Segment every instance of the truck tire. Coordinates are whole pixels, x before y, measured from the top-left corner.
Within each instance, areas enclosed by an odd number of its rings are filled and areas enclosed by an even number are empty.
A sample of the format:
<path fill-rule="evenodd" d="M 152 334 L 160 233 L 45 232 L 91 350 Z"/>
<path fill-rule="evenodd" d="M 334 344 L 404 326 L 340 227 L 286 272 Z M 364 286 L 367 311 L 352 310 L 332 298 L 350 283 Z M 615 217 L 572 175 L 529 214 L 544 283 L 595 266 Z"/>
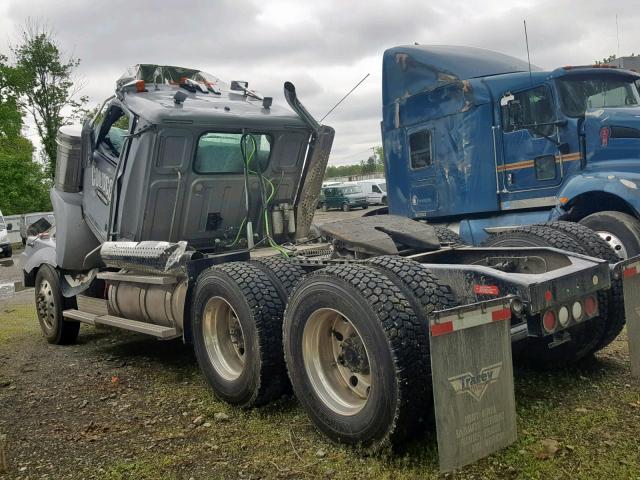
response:
<path fill-rule="evenodd" d="M 284 304 L 276 288 L 268 275 L 256 265 L 248 262 L 231 262 L 218 266 L 212 267 L 202 272 L 196 283 L 192 311 L 192 326 L 195 354 L 200 367 L 217 397 L 229 403 L 243 407 L 259 406 L 279 397 L 289 389 L 282 351 L 282 318 Z"/>
<path fill-rule="evenodd" d="M 44 336 L 49 343 L 61 345 L 66 344 L 73 344 L 77 339 L 80 328 L 80 322 L 65 320 L 63 314 L 64 309 L 76 308 L 75 297 L 71 298 L 63 297 L 60 287 L 59 273 L 50 265 L 44 264 L 38 269 L 35 280 L 35 303 L 39 323 Z"/>
<path fill-rule="evenodd" d="M 591 214 L 578 222 L 594 231 L 604 239 L 613 249 L 621 260 L 640 254 L 640 221 L 631 215 L 615 211 L 604 211 Z"/>
<path fill-rule="evenodd" d="M 344 203 L 342 206 L 342 211 L 345 212 L 349 212 L 351 210 L 351 206 L 347 203 Z"/>
<path fill-rule="evenodd" d="M 585 323 L 577 325 L 568 330 L 571 336 L 570 341 L 550 349 L 549 344 L 553 341 L 553 337 L 529 338 L 526 342 L 526 346 L 519 351 L 516 356 L 535 367 L 545 368 L 556 368 L 562 364 L 570 364 L 578 362 L 593 353 L 604 334 L 606 326 L 603 318 L 597 318 Z M 483 243 L 483 246 L 496 247 L 551 247 L 586 255 L 589 253 L 573 238 L 559 231 L 548 226 L 533 225 L 520 227 L 514 230 L 490 235 Z M 602 305 L 606 300 L 600 294 L 598 303 Z"/>
<path fill-rule="evenodd" d="M 294 288 L 302 279 L 306 272 L 301 266 L 293 262 L 288 258 L 283 255 L 278 254 L 273 256 L 265 257 L 254 260 L 255 264 L 265 272 L 270 278 L 273 284 L 277 289 L 283 304 L 286 304 L 288 298 Z"/>
<path fill-rule="evenodd" d="M 12 246 L 10 243 L 5 250 L 4 248 L 4 253 L 3 251 L 4 257 L 9 258 L 12 256 Z"/>
<path fill-rule="evenodd" d="M 459 235 L 448 228 L 440 225 L 432 225 L 441 244 L 462 245 L 467 245 L 461 238 Z"/>
<path fill-rule="evenodd" d="M 595 232 L 589 228 L 579 223 L 563 221 L 556 221 L 545 224 L 570 236 L 580 243 L 588 255 L 605 260 L 611 263 L 617 263 L 620 259 L 608 243 Z M 612 285 L 606 294 L 606 311 L 600 313 L 606 323 L 606 327 L 603 336 L 595 347 L 594 352 L 602 349 L 608 345 L 617 337 L 624 327 L 625 319 L 622 279 L 612 279 Z"/>
<path fill-rule="evenodd" d="M 402 292 L 411 304 L 413 310 L 417 313 L 423 329 L 429 332 L 428 316 L 434 311 L 457 306 L 453 293 L 449 286 L 439 281 L 439 279 L 417 262 L 397 256 L 389 255 L 371 258 L 368 263 L 386 275 Z M 422 362 L 420 367 L 423 371 L 423 375 L 428 377 L 429 381 L 422 386 L 428 387 L 419 398 L 423 399 L 422 415 L 416 419 L 416 422 L 425 424 L 432 423 L 433 403 L 429 338 L 420 336 L 419 340 L 426 342 L 418 348 L 424 354 L 419 358 Z"/>
<path fill-rule="evenodd" d="M 328 211 L 328 207 L 327 207 L 326 203 L 322 203 L 321 205 L 321 209 L 323 212 L 327 212 Z"/>
<path fill-rule="evenodd" d="M 387 197 L 385 196 L 383 196 L 381 202 L 381 204 L 386 206 L 387 204 Z"/>
<path fill-rule="evenodd" d="M 296 396 L 316 427 L 335 442 L 357 445 L 376 451 L 397 444 L 411 435 L 419 427 L 417 419 L 425 415 L 423 394 L 430 391 L 430 380 L 424 371 L 428 366 L 428 352 L 424 347 L 428 341 L 428 332 L 415 313 L 409 301 L 398 287 L 384 274 L 370 266 L 344 264 L 328 267 L 307 275 L 294 290 L 286 309 L 283 329 L 285 357 L 290 378 Z"/>

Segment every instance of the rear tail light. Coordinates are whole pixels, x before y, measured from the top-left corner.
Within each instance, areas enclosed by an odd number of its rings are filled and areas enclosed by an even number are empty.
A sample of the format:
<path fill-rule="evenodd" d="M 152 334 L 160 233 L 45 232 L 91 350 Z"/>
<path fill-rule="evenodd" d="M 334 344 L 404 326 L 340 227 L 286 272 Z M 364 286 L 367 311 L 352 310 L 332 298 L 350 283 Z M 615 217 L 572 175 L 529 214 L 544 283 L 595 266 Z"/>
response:
<path fill-rule="evenodd" d="M 595 315 L 597 312 L 597 306 L 598 308 L 597 302 L 594 296 L 590 296 L 585 299 L 584 304 L 584 310 L 586 314 L 586 315 L 590 317 Z"/>
<path fill-rule="evenodd" d="M 566 327 L 569 322 L 570 318 L 570 316 L 569 309 L 565 306 L 563 306 L 559 309 L 558 314 L 558 321 L 562 327 Z"/>
<path fill-rule="evenodd" d="M 546 332 L 551 333 L 556 329 L 556 326 L 557 322 L 555 313 L 551 310 L 548 310 L 543 316 L 543 327 Z"/>
<path fill-rule="evenodd" d="M 575 301 L 572 306 L 572 314 L 573 318 L 577 321 L 581 320 L 583 313 L 583 307 L 580 301 Z"/>

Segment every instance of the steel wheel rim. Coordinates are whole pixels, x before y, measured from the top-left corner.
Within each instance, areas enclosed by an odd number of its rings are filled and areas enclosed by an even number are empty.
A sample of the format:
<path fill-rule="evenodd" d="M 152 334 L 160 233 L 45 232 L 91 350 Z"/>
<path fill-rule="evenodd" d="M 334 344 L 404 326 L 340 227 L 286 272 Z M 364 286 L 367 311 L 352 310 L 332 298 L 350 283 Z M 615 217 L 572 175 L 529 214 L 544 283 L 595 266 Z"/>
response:
<path fill-rule="evenodd" d="M 359 333 L 351 321 L 339 311 L 329 308 L 321 308 L 312 313 L 305 324 L 302 337 L 302 350 L 305 369 L 314 392 L 328 408 L 341 415 L 350 416 L 359 413 L 367 403 L 372 385 L 372 379 L 368 353 Z"/>
<path fill-rule="evenodd" d="M 246 350 L 243 331 L 237 315 L 232 306 L 222 297 L 213 297 L 205 304 L 203 315 L 203 335 L 205 347 L 210 363 L 219 375 L 228 380 L 235 380 L 241 376 L 244 367 Z"/>
<path fill-rule="evenodd" d="M 37 310 L 39 318 L 42 322 L 43 325 L 46 330 L 51 330 L 55 328 L 56 314 L 55 299 L 52 286 L 46 279 L 42 279 L 37 296 Z"/>
<path fill-rule="evenodd" d="M 596 233 L 606 242 L 607 242 L 617 255 L 621 259 L 628 259 L 628 254 L 625 247 L 620 238 L 610 232 L 604 231 L 597 231 Z"/>

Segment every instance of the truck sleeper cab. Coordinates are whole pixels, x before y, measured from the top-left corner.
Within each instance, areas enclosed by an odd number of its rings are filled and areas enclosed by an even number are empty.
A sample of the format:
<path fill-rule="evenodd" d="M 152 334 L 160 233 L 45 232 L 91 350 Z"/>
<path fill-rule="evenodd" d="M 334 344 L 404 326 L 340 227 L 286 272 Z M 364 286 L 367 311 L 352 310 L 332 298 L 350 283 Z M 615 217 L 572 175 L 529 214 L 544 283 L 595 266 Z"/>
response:
<path fill-rule="evenodd" d="M 332 144 L 334 130 L 317 122 L 299 102 L 293 84 L 285 83 L 285 97 L 291 110 L 276 106 L 237 81 L 228 86 L 212 76 L 193 69 L 141 65 L 118 81 L 115 97 L 106 102 L 102 114 L 79 129 L 60 129 L 56 177 L 51 195 L 57 221 L 55 234 L 38 243 L 25 263 L 25 277 L 34 287 L 37 317 L 46 340 L 55 344 L 74 343 L 83 324 L 115 326 L 165 340 L 179 338 L 193 346 L 200 368 L 216 397 L 240 407 L 261 406 L 292 390 L 316 427 L 332 439 L 376 451 L 412 438 L 429 423 L 432 390 L 429 356 L 429 321 L 438 311 L 458 316 L 485 312 L 488 301 L 498 300 L 506 306 L 497 315 L 511 322 L 513 341 L 526 357 L 556 367 L 581 360 L 609 344 L 625 323 L 619 307 L 623 286 L 593 245 L 609 246 L 589 229 L 576 237 L 564 233 L 562 224 L 503 234 L 504 248 L 450 247 L 457 242 L 432 226 L 396 215 L 351 218 L 318 226 L 325 243 L 311 243 L 307 237 Z M 426 144 L 418 139 L 415 165 L 427 166 Z"/>
<path fill-rule="evenodd" d="M 383 58 L 383 137 L 389 193 L 389 212 L 413 218 L 452 225 L 466 242 L 478 245 L 491 233 L 505 228 L 560 219 L 582 223 L 596 230 L 622 258 L 640 253 L 640 199 L 637 186 L 640 157 L 640 98 L 637 73 L 603 66 L 565 67 L 546 72 L 512 57 L 482 49 L 447 46 L 407 46 L 388 49 Z"/>

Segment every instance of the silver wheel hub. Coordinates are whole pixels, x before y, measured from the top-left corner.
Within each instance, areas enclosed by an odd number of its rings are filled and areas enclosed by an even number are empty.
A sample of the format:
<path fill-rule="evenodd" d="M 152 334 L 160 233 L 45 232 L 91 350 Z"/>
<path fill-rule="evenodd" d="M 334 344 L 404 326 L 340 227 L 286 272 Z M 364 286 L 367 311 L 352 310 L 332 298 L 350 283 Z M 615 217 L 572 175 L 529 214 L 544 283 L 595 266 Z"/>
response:
<path fill-rule="evenodd" d="M 219 375 L 228 380 L 234 380 L 240 377 L 244 367 L 246 349 L 242 327 L 235 311 L 227 301 L 220 297 L 213 297 L 205 304 L 203 315 L 203 335 L 205 347 L 210 363 Z"/>
<path fill-rule="evenodd" d="M 616 254 L 620 259 L 624 259 L 628 258 L 628 254 L 625 247 L 620 238 L 610 232 L 602 231 L 595 232 L 604 240 L 609 244 Z"/>
<path fill-rule="evenodd" d="M 38 316 L 42 322 L 45 329 L 50 330 L 54 328 L 56 319 L 56 313 L 55 299 L 52 287 L 48 280 L 43 279 L 39 288 L 36 301 L 36 305 Z"/>
<path fill-rule="evenodd" d="M 341 415 L 355 415 L 363 409 L 367 402 L 372 386 L 372 378 L 368 353 L 359 333 L 348 318 L 336 310 L 328 308 L 321 308 L 312 313 L 305 326 L 302 339 L 303 360 L 306 372 L 315 393 L 328 408 Z"/>

